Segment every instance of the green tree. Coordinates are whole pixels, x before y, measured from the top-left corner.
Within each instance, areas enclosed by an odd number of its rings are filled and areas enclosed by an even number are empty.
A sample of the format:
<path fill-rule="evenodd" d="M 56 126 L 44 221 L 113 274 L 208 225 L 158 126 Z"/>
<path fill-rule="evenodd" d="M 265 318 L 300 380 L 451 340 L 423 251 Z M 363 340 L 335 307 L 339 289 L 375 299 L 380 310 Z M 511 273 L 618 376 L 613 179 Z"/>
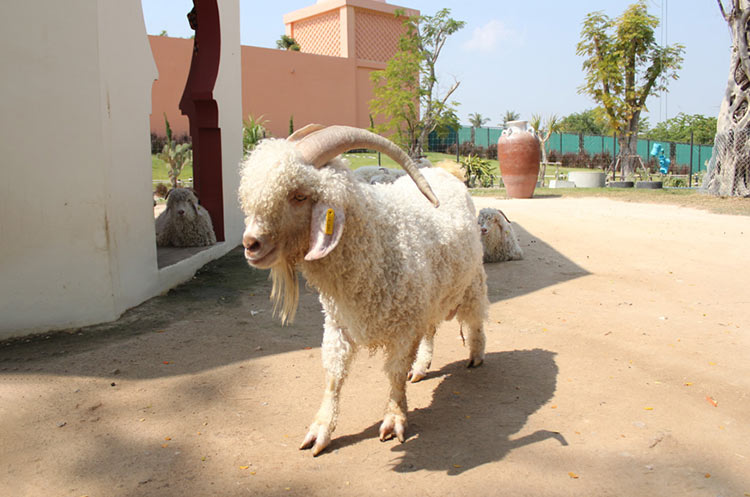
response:
<path fill-rule="evenodd" d="M 156 156 L 167 164 L 168 174 L 173 188 L 177 188 L 179 176 L 185 166 L 192 165 L 193 156 L 190 142 L 179 144 L 175 142 L 169 122 L 165 114 L 166 135 L 167 139 L 162 152 Z"/>
<path fill-rule="evenodd" d="M 468 115 L 469 119 L 469 123 L 471 124 L 471 142 L 474 143 L 475 141 L 475 132 L 476 128 L 480 128 L 491 119 L 487 118 L 484 118 L 481 114 L 477 113 L 473 113 Z"/>
<path fill-rule="evenodd" d="M 447 101 L 460 84 L 456 80 L 445 93 L 440 94 L 435 68 L 442 49 L 448 37 L 466 24 L 449 17 L 450 9 L 442 9 L 433 16 L 423 16 L 403 17 L 405 32 L 400 39 L 397 53 L 388 61 L 386 69 L 370 73 L 374 86 L 374 97 L 370 104 L 371 112 L 384 118 L 374 129 L 379 133 L 390 134 L 397 143 L 407 149 L 409 156 L 420 157 L 426 147 L 429 134 L 451 120 L 450 115 L 454 116 L 457 103 Z M 397 16 L 403 16 L 403 11 L 397 11 Z"/>
<path fill-rule="evenodd" d="M 680 43 L 660 48 L 655 38 L 654 30 L 659 24 L 658 18 L 648 14 L 645 0 L 640 0 L 627 8 L 622 15 L 613 20 L 600 11 L 589 13 L 584 20 L 580 41 L 577 46 L 577 54 L 584 57 L 583 68 L 586 74 L 585 83 L 579 88 L 579 92 L 590 96 L 605 109 L 610 125 L 617 133 L 620 144 L 620 160 L 623 178 L 635 170 L 640 115 L 645 108 L 647 98 L 661 91 L 666 91 L 668 79 L 678 79 L 677 71 L 682 67 L 684 48 Z"/>
<path fill-rule="evenodd" d="M 573 113 L 563 118 L 559 121 L 559 128 L 561 132 L 574 134 L 597 135 L 611 135 L 608 121 L 602 108 L 596 108 L 577 113 Z"/>
<path fill-rule="evenodd" d="M 300 46 L 295 40 L 295 39 L 285 34 L 278 39 L 276 43 L 278 49 L 293 51 L 300 51 Z"/>
<path fill-rule="evenodd" d="M 713 144 L 717 125 L 717 118 L 704 116 L 699 114 L 689 115 L 680 112 L 678 115 L 665 121 L 658 123 L 655 127 L 642 134 L 643 137 L 651 140 L 670 141 L 688 143 L 691 137 L 691 130 L 693 133 L 693 138 L 695 143 L 704 144 Z"/>
<path fill-rule="evenodd" d="M 520 119 L 520 114 L 514 111 L 510 110 L 508 110 L 503 117 L 503 121 L 501 124 L 501 126 L 505 127 L 508 122 L 515 121 Z"/>

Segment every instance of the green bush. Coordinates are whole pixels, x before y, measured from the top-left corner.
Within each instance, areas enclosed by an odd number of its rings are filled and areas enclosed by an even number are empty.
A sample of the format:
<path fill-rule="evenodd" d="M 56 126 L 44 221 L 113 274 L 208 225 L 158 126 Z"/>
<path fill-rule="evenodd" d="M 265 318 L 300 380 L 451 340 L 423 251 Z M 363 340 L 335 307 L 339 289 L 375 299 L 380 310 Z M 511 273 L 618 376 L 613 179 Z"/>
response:
<path fill-rule="evenodd" d="M 190 143 L 178 143 L 173 139 L 172 132 L 169 122 L 165 113 L 165 120 L 167 137 L 162 152 L 158 154 L 158 158 L 165 162 L 170 180 L 173 188 L 177 188 L 178 184 L 178 179 L 184 167 L 188 166 L 192 166 L 193 156 Z"/>
<path fill-rule="evenodd" d="M 492 167 L 488 160 L 482 158 L 476 155 L 470 155 L 461 160 L 461 164 L 466 174 L 466 185 L 471 188 L 474 188 L 478 186 L 485 187 L 489 187 L 493 185 L 495 177 L 494 173 L 492 171 Z"/>
<path fill-rule="evenodd" d="M 266 121 L 264 121 L 262 116 L 256 119 L 252 115 L 248 115 L 247 119 L 243 121 L 243 149 L 245 155 L 249 154 L 261 140 L 265 138 L 268 134 L 267 130 L 264 125 Z"/>

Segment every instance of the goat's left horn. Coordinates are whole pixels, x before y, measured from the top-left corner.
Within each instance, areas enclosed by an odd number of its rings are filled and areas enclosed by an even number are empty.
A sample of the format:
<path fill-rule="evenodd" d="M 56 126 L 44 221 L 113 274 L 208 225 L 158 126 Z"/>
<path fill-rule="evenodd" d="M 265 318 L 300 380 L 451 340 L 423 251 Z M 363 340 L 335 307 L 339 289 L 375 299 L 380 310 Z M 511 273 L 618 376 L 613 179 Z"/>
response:
<path fill-rule="evenodd" d="M 387 155 L 398 163 L 410 176 L 424 196 L 437 207 L 439 202 L 431 187 L 410 157 L 391 141 L 374 133 L 363 129 L 339 125 L 322 128 L 317 125 L 309 125 L 298 132 L 308 131 L 296 142 L 296 147 L 303 157 L 305 161 L 317 168 L 322 167 L 335 157 L 351 149 L 364 148 L 373 149 Z M 294 133 L 291 138 L 298 133 Z"/>

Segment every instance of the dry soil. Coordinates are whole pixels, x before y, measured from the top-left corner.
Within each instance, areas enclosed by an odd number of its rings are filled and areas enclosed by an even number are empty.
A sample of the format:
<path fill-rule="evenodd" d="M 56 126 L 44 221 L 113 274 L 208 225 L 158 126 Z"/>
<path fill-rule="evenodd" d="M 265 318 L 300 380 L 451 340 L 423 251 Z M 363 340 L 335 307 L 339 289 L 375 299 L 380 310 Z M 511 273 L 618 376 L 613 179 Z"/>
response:
<path fill-rule="evenodd" d="M 486 265 L 491 305 L 485 365 L 469 371 L 456 321 L 440 326 L 432 371 L 424 381 L 408 386 L 410 434 L 406 443 L 377 441 L 377 429 L 387 395 L 381 354 L 361 353 L 344 388 L 340 421 L 330 448 L 317 458 L 297 449 L 318 406 L 324 381 L 319 348 L 322 332 L 322 314 L 314 292 L 305 290 L 295 324 L 284 328 L 273 318 L 266 274 L 247 267 L 239 250 L 205 268 L 189 283 L 132 310 L 115 323 L 0 343 L 0 496 L 369 496 L 374 495 L 455 496 L 746 496 L 750 495 L 750 290 L 750 217 L 720 215 L 674 206 L 625 203 L 599 198 L 504 200 L 476 198 L 477 207 L 499 206 L 516 225 L 525 253 L 525 260 Z"/>

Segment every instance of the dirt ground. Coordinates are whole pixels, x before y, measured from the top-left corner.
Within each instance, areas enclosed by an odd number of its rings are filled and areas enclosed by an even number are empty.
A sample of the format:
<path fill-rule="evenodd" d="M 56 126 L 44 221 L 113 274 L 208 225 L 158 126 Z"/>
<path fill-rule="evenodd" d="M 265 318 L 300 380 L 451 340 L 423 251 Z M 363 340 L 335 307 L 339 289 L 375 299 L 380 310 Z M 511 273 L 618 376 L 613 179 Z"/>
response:
<path fill-rule="evenodd" d="M 360 354 L 344 388 L 339 426 L 329 449 L 318 457 L 297 449 L 321 400 L 323 379 L 319 348 L 323 317 L 314 292 L 305 290 L 295 324 L 284 328 L 272 316 L 266 273 L 248 268 L 239 249 L 206 267 L 189 283 L 148 302 L 110 324 L 0 343 L 0 496 L 369 496 L 374 495 L 455 496 L 746 496 L 750 495 L 750 250 L 750 217 L 719 215 L 676 206 L 626 203 L 600 198 L 540 198 L 528 200 L 475 199 L 478 207 L 499 206 L 515 222 L 525 251 L 525 260 L 486 265 L 491 305 L 485 365 L 468 371 L 456 321 L 444 323 L 438 332 L 433 370 L 424 381 L 408 386 L 410 434 L 406 443 L 377 441 L 377 430 L 387 394 L 381 355 Z"/>

